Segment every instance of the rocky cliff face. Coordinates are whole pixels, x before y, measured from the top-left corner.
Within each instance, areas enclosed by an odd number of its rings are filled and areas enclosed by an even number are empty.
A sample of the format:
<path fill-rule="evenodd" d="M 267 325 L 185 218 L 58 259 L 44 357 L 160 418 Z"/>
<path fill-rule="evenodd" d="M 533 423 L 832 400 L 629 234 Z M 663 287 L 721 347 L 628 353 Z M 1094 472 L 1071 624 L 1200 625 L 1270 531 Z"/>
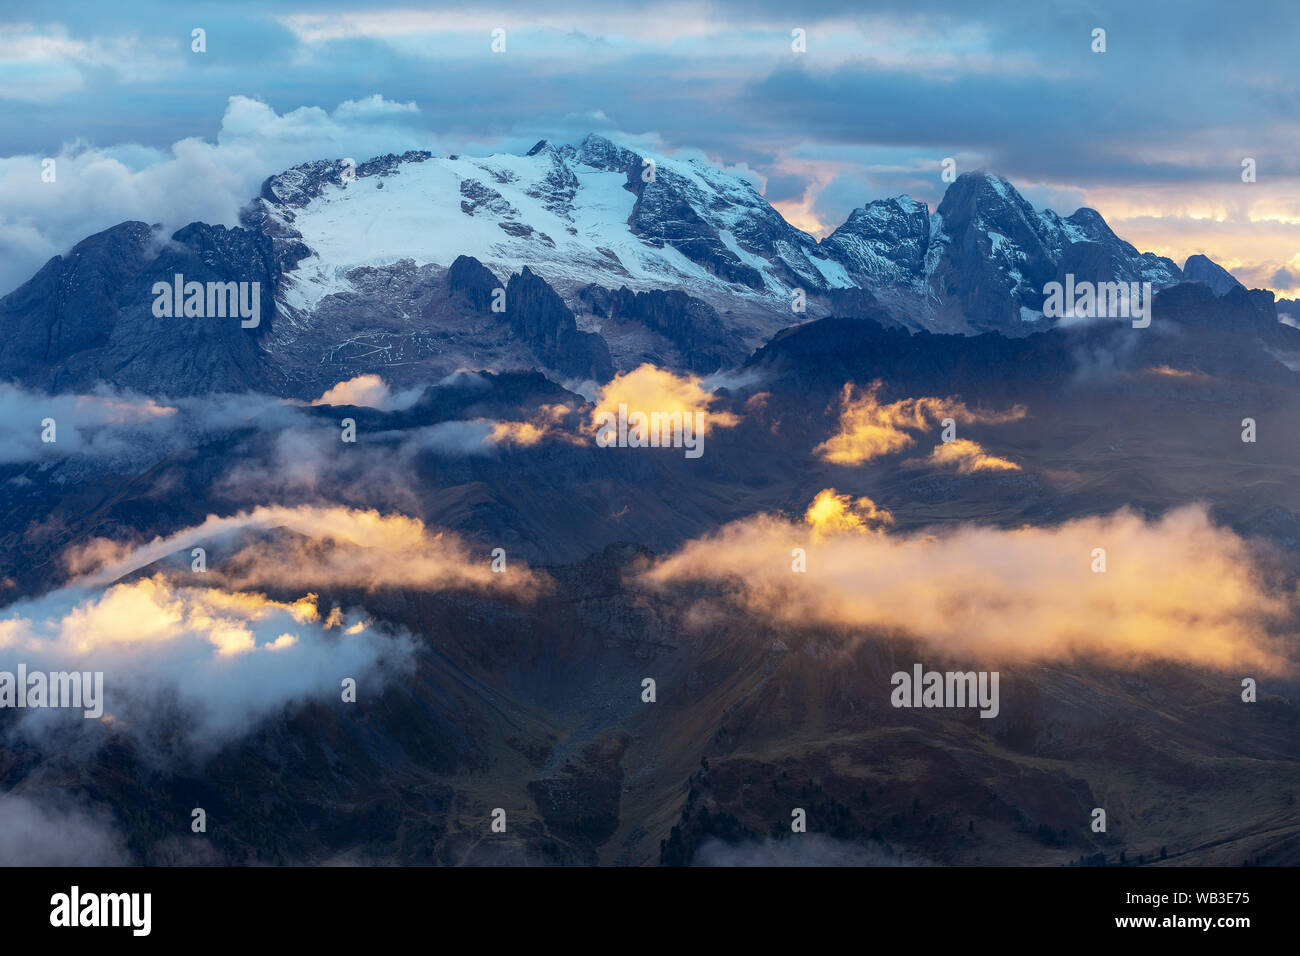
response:
<path fill-rule="evenodd" d="M 578 331 L 573 314 L 552 288 L 526 266 L 519 274 L 512 276 L 505 288 L 505 317 L 520 339 L 532 349 L 543 362 L 567 376 L 603 382 L 612 377 L 613 368 L 605 341 L 594 333 Z"/>
<path fill-rule="evenodd" d="M 602 328 L 624 323 L 637 324 L 655 335 L 655 341 L 643 344 L 640 358 L 660 366 L 682 368 L 706 375 L 738 364 L 748 355 L 742 336 L 728 329 L 722 318 L 711 305 L 680 290 L 654 290 L 647 292 L 633 292 L 624 286 L 616 291 L 592 285 L 579 290 L 578 299 L 583 310 L 599 320 Z"/>
<path fill-rule="evenodd" d="M 282 276 L 307 250 L 293 242 L 276 241 L 259 232 L 194 223 L 166 238 L 143 223 L 130 222 L 83 240 L 66 255 L 51 260 L 33 279 L 0 301 L 0 323 L 10 344 L 0 364 L 0 377 L 37 387 L 63 391 L 88 390 L 99 381 L 152 394 L 189 395 L 216 391 L 283 390 L 287 377 L 261 346 L 273 332 L 276 319 L 275 291 Z M 154 315 L 154 283 L 172 285 L 178 273 L 186 283 L 250 283 L 258 283 L 260 322 L 256 328 L 243 328 L 239 316 L 183 317 Z"/>

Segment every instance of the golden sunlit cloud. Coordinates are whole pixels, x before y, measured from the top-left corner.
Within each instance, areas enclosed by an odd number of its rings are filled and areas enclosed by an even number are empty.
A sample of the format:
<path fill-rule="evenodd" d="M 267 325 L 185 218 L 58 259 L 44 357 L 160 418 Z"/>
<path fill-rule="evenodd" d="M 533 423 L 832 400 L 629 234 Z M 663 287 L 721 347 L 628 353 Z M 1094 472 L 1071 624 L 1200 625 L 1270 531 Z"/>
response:
<path fill-rule="evenodd" d="M 738 416 L 728 412 L 713 411 L 710 407 L 720 399 L 705 387 L 702 379 L 689 375 L 679 375 L 646 363 L 632 371 L 618 374 L 599 390 L 590 419 L 591 426 L 596 429 L 603 414 L 617 416 L 620 404 L 633 412 L 675 414 L 705 412 L 703 433 L 707 433 L 710 429 L 734 427 L 740 420 Z"/>
<path fill-rule="evenodd" d="M 15 729 L 39 738 L 59 733 L 85 734 L 102 741 L 101 727 L 144 743 L 146 760 L 175 752 L 189 757 L 244 734 L 264 719 L 282 714 L 285 707 L 311 700 L 338 700 L 343 678 L 351 678 L 374 694 L 381 691 L 389 673 L 409 670 L 414 662 L 414 643 L 407 634 L 375 631 L 365 616 L 336 608 L 322 621 L 313 592 L 293 600 L 274 600 L 262 594 L 177 585 L 160 573 L 96 589 L 70 587 L 12 605 L 0 612 L 0 670 L 13 672 L 20 662 L 33 671 L 78 672 L 83 678 L 77 686 L 86 693 L 71 721 L 63 722 L 40 715 L 20 715 Z"/>
<path fill-rule="evenodd" d="M 563 430 L 564 419 L 572 412 L 570 406 L 563 404 L 547 404 L 540 407 L 536 415 L 527 421 L 501 421 L 493 423 L 488 438 L 493 444 L 513 446 L 532 447 L 549 438 L 580 443 L 581 439 Z"/>
<path fill-rule="evenodd" d="M 92 394 L 76 396 L 75 402 L 77 411 L 87 413 L 105 424 L 135 424 L 173 415 L 179 410 L 175 407 L 161 405 L 153 399 L 145 397 L 133 398 L 124 398 L 105 394 L 101 395 Z"/>
<path fill-rule="evenodd" d="M 222 656 L 268 648 L 272 641 L 256 642 L 253 625 L 274 617 L 282 623 L 309 624 L 320 620 L 314 593 L 292 602 L 274 601 L 258 593 L 225 591 L 220 589 L 175 587 L 160 574 L 112 586 L 98 596 L 76 605 L 60 620 L 56 639 L 72 654 L 79 657 L 113 645 L 149 645 L 170 641 L 183 632 L 200 635 Z M 0 623 L 0 646 L 12 646 L 23 629 L 21 620 L 10 620 Z"/>
<path fill-rule="evenodd" d="M 833 232 L 837 225 L 828 225 L 821 220 L 813 208 L 812 200 L 805 197 L 798 200 L 782 200 L 771 204 L 789 224 L 819 239 L 823 238 Z"/>
<path fill-rule="evenodd" d="M 210 516 L 202 523 L 140 546 L 127 546 L 100 538 L 66 553 L 63 561 L 71 573 L 80 576 L 76 584 L 96 586 L 107 584 L 163 558 L 235 532 L 263 532 L 282 529 L 295 535 L 244 544 L 210 564 L 207 573 L 215 583 L 237 590 L 272 587 L 449 588 L 493 588 L 530 598 L 546 585 L 545 577 L 512 560 L 507 573 L 493 573 L 488 555 L 472 553 L 465 541 L 451 532 L 431 529 L 418 519 L 395 513 L 382 516 L 378 511 L 328 507 L 299 507 L 265 506 L 228 517 Z"/>
<path fill-rule="evenodd" d="M 958 399 L 931 397 L 909 398 L 887 404 L 880 403 L 877 396 L 883 384 L 877 381 L 856 398 L 853 384 L 845 384 L 841 396 L 841 410 L 838 431 L 814 450 L 823 460 L 838 464 L 857 464 L 910 447 L 916 440 L 908 431 L 919 431 L 938 426 L 946 417 L 961 423 L 999 424 L 1020 419 L 1027 415 L 1024 407 L 1016 406 L 1003 413 L 970 408 Z"/>
<path fill-rule="evenodd" d="M 955 439 L 952 441 L 939 443 L 926 458 L 909 460 L 908 464 L 928 464 L 954 468 L 958 474 L 965 475 L 980 472 L 1015 471 L 1021 470 L 1019 465 L 1012 461 L 989 454 L 978 442 L 966 439 Z"/>
<path fill-rule="evenodd" d="M 893 515 L 887 510 L 879 507 L 868 497 L 853 498 L 849 495 L 838 494 L 834 489 L 824 489 L 816 497 L 805 513 L 804 522 L 810 525 L 816 537 L 850 531 L 867 531 L 894 523 Z"/>
<path fill-rule="evenodd" d="M 1167 365 L 1156 365 L 1143 370 L 1143 374 L 1152 375 L 1163 378 L 1188 382 L 1203 383 L 1214 381 L 1213 377 L 1197 370 L 1187 370 L 1177 369 Z"/>
<path fill-rule="evenodd" d="M 390 388 L 378 374 L 364 374 L 339 383 L 311 402 L 312 406 L 325 406 L 348 405 L 381 409 L 385 407 L 390 397 Z"/>
<path fill-rule="evenodd" d="M 423 395 L 423 388 L 418 387 L 396 392 L 377 374 L 368 373 L 359 375 L 335 385 L 309 404 L 313 406 L 351 406 L 372 408 L 383 411 L 391 411 L 409 408 Z"/>
<path fill-rule="evenodd" d="M 1229 530 L 1213 525 L 1203 507 L 1184 507 L 1150 522 L 1128 511 L 1074 520 L 1057 526 L 1005 529 L 967 525 L 898 537 L 835 518 L 844 504 L 827 505 L 828 491 L 819 495 L 804 522 L 758 514 L 690 543 L 646 569 L 640 579 L 653 587 L 712 581 L 723 590 L 718 600 L 779 625 L 844 627 L 912 636 L 943 652 L 992 664 L 1093 658 L 1123 666 L 1159 658 L 1239 673 L 1293 671 L 1277 632 L 1295 618 L 1297 597 L 1270 587 L 1248 543 Z M 690 617 L 703 622 L 717 606 L 706 602 L 693 606 Z M 806 573 L 792 571 L 792 551 L 806 551 Z M 1105 549 L 1106 571 L 1096 574 L 1097 548 Z"/>

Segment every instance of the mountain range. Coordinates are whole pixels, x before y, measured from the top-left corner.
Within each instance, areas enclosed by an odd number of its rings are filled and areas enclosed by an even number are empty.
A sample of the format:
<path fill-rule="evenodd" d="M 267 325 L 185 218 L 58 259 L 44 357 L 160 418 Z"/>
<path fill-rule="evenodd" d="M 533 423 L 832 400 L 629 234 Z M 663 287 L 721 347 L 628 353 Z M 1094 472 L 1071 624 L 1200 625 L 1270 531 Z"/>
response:
<path fill-rule="evenodd" d="M 1221 295 L 1236 281 L 1204 256 L 1192 256 L 1183 268 L 1120 240 L 1095 210 L 1081 208 L 1068 217 L 1037 211 L 1004 179 L 980 171 L 958 175 L 935 211 L 907 197 L 868 202 L 821 242 L 787 223 L 748 180 L 694 159 L 648 158 L 591 134 L 575 146 L 540 142 L 525 155 L 436 157 L 424 152 L 308 163 L 268 178 L 233 228 L 193 223 L 167 237 L 142 222 L 126 222 L 82 241 L 0 302 L 0 320 L 12 345 L 0 359 L 0 378 L 53 389 L 82 389 L 101 379 L 146 392 L 180 395 L 241 388 L 306 396 L 359 373 L 374 372 L 404 386 L 464 367 L 504 371 L 541 368 L 560 382 L 600 382 L 645 362 L 706 374 L 738 363 L 782 328 L 816 317 L 868 318 L 914 330 L 1023 336 L 1054 323 L 1043 315 L 1044 285 L 1055 280 L 1149 282 L 1156 291 L 1185 280 L 1206 283 Z M 229 323 L 184 324 L 152 315 L 153 284 L 180 274 L 188 281 L 258 282 L 263 320 L 251 333 Z M 505 289 L 504 320 L 492 310 L 492 289 Z"/>

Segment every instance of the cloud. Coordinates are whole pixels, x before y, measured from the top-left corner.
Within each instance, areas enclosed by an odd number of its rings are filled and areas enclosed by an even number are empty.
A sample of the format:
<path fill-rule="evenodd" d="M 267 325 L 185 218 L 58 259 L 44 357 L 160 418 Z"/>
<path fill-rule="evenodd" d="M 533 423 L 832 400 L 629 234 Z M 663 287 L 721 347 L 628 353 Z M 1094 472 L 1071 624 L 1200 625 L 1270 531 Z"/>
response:
<path fill-rule="evenodd" d="M 27 708 L 18 712 L 16 732 L 52 749 L 101 745 L 112 733 L 130 737 L 151 756 L 197 755 L 244 735 L 263 720 L 309 700 L 341 700 L 342 680 L 351 677 L 369 695 L 381 689 L 388 675 L 411 667 L 414 646 L 408 637 L 377 632 L 361 615 L 339 611 L 322 619 L 312 592 L 294 601 L 274 601 L 258 593 L 180 586 L 158 574 L 105 588 L 69 587 L 0 611 L 0 669 L 15 674 L 22 663 L 29 672 L 73 671 L 102 673 L 102 718 L 86 719 L 83 708 Z"/>
<path fill-rule="evenodd" d="M 410 128 L 411 104 L 401 107 L 377 96 L 341 103 L 332 113 L 310 105 L 279 114 L 266 104 L 244 96 L 229 97 L 215 144 L 194 137 L 178 140 L 165 149 L 133 145 L 101 147 L 77 141 L 46 155 L 26 154 L 0 158 L 0 296 L 32 276 L 52 256 L 63 254 L 81 239 L 124 221 L 160 222 L 168 234 L 193 221 L 237 226 L 239 210 L 256 196 L 264 178 L 299 163 L 318 159 L 351 157 L 360 162 L 375 155 L 412 148 L 431 148 L 433 135 Z M 55 182 L 42 182 L 42 159 L 55 159 Z"/>
<path fill-rule="evenodd" d="M 139 474 L 175 453 L 249 428 L 267 435 L 264 440 L 248 434 L 228 469 L 213 484 L 213 490 L 235 501 L 263 501 L 297 495 L 413 510 L 420 504 L 403 471 L 412 467 L 415 454 L 431 451 L 451 457 L 497 454 L 501 449 L 534 447 L 546 441 L 585 443 L 572 407 L 561 403 L 544 405 L 524 420 L 483 418 L 443 422 L 415 428 L 359 431 L 356 450 L 382 448 L 382 453 L 340 454 L 338 421 L 309 411 L 309 407 L 357 406 L 388 412 L 411 408 L 425 392 L 421 387 L 395 391 L 377 375 L 361 375 L 336 385 L 310 403 L 255 394 L 216 394 L 175 399 L 146 397 L 101 386 L 91 393 L 50 395 L 0 382 L 0 464 L 36 462 L 60 467 L 60 476 L 97 475 L 105 472 Z M 470 388 L 486 386 L 486 380 L 466 372 L 450 383 Z M 54 420 L 53 442 L 42 441 L 46 418 Z"/>
<path fill-rule="evenodd" d="M 480 389 L 488 387 L 490 383 L 481 371 L 470 369 L 461 368 L 439 380 L 437 385 L 470 389 Z"/>
<path fill-rule="evenodd" d="M 1161 364 L 1144 369 L 1141 374 L 1151 375 L 1170 380 L 1199 384 L 1207 384 L 1215 381 L 1214 377 L 1198 370 L 1177 369 L 1166 364 Z"/>
<path fill-rule="evenodd" d="M 424 392 L 423 387 L 413 388 L 394 394 L 391 388 L 378 374 L 362 374 L 334 386 L 309 404 L 313 406 L 349 406 L 368 407 L 386 411 L 403 410 L 415 404 Z"/>
<path fill-rule="evenodd" d="M 531 448 L 547 441 L 578 443 L 588 441 L 579 434 L 576 421 L 568 421 L 568 405 L 544 405 L 528 420 L 481 418 L 453 420 L 409 428 L 387 428 L 381 423 L 359 423 L 356 445 L 340 442 L 340 420 L 299 418 L 289 422 L 258 447 L 247 447 L 214 484 L 214 490 L 237 504 L 251 505 L 271 499 L 286 502 L 314 501 L 326 505 L 340 503 L 419 512 L 426 504 L 412 475 L 421 467 L 418 456 L 431 453 L 448 459 L 499 455 L 505 450 Z M 476 387 L 474 378 L 466 378 L 467 387 Z"/>
<path fill-rule="evenodd" d="M 493 439 L 493 424 L 486 420 L 452 420 L 416 429 L 402 437 L 402 448 L 408 453 L 426 451 L 449 457 L 459 457 L 491 454 L 497 449 Z"/>
<path fill-rule="evenodd" d="M 125 866 L 130 862 L 124 843 L 105 813 L 92 813 L 69 804 L 55 793 L 41 793 L 39 800 L 11 792 L 0 796 L 0 866 Z"/>
<path fill-rule="evenodd" d="M 563 430 L 564 422 L 573 410 L 569 405 L 561 403 L 541 405 L 533 417 L 524 421 L 497 421 L 492 424 L 489 438 L 494 444 L 521 447 L 532 447 L 546 440 L 560 440 L 580 444 L 581 438 Z"/>
<path fill-rule="evenodd" d="M 739 417 L 729 412 L 711 410 L 720 398 L 708 389 L 705 380 L 688 374 L 681 375 L 646 363 L 629 372 L 618 373 L 610 382 L 599 388 L 590 417 L 591 428 L 596 428 L 601 414 L 618 416 L 619 405 L 625 405 L 629 413 L 638 412 L 689 413 L 704 412 L 704 434 L 715 428 L 730 428 L 739 423 Z"/>
<path fill-rule="evenodd" d="M 823 489 L 816 497 L 805 513 L 804 520 L 813 529 L 814 537 L 819 538 L 825 535 L 873 530 L 895 522 L 892 513 L 878 506 L 868 497 L 853 498 L 848 495 L 837 494 L 834 489 Z"/>
<path fill-rule="evenodd" d="M 154 399 L 114 391 L 105 386 L 90 394 L 45 396 L 10 384 L 0 383 L 0 464 L 69 456 L 107 458 L 122 456 L 129 450 L 128 434 L 157 424 L 170 425 L 166 420 L 177 414 L 177 407 L 157 403 Z M 54 420 L 51 432 L 45 419 Z M 53 438 L 45 442 L 43 435 Z"/>
<path fill-rule="evenodd" d="M 502 448 L 530 448 L 547 441 L 557 441 L 580 445 L 585 440 L 565 425 L 574 408 L 565 403 L 542 404 L 531 418 L 524 420 L 478 418 L 446 421 L 400 433 L 392 433 L 399 443 L 398 456 L 405 464 L 415 452 L 429 451 L 449 457 L 476 456 L 495 454 Z"/>
<path fill-rule="evenodd" d="M 855 399 L 853 384 L 845 384 L 841 396 L 841 411 L 837 432 L 813 450 L 824 460 L 836 464 L 857 464 L 910 447 L 916 439 L 907 432 L 934 428 L 948 417 L 959 423 L 999 424 L 1024 418 L 1026 411 L 1021 405 L 1002 412 L 970 408 L 958 399 L 930 397 L 908 398 L 884 405 L 877 399 L 883 383 L 876 382 Z"/>
<path fill-rule="evenodd" d="M 169 11 L 139 1 L 102 14 L 83 5 L 42 3 L 0 37 L 0 118 L 18 155 L 8 178 L 0 161 L 0 289 L 9 288 L 81 236 L 126 219 L 223 221 L 272 172 L 305 160 L 421 148 L 464 153 L 483 144 L 520 151 L 542 137 L 561 142 L 594 130 L 661 153 L 690 148 L 755 171 L 799 224 L 822 233 L 851 205 L 904 192 L 935 205 L 942 188 L 933 166 L 949 155 L 964 169 L 987 165 L 1043 198 L 1093 186 L 1111 186 L 1110 197 L 1086 201 L 1112 220 L 1163 184 L 1179 192 L 1156 227 L 1160 244 L 1191 253 L 1197 222 L 1170 214 L 1190 196 L 1242 194 L 1238 163 L 1246 150 L 1259 160 L 1260 178 L 1248 192 L 1295 196 L 1294 126 L 1288 106 L 1300 85 L 1291 47 L 1298 13 L 1281 0 L 1264 3 L 1246 18 L 1221 5 L 1198 3 L 1189 16 L 1107 0 L 1091 7 L 1112 41 L 1105 56 L 1090 52 L 1090 28 L 1049 10 L 1027 11 L 1007 3 L 893 2 L 862 8 L 834 0 L 799 9 L 808 52 L 791 53 L 789 11 L 773 3 L 652 3 L 634 13 L 579 3 L 546 12 L 509 1 L 472 14 L 457 3 L 363 12 L 332 3 L 294 4 L 272 15 L 205 3 Z M 56 190 L 39 182 L 41 157 L 69 158 L 82 149 L 104 168 L 73 166 Z M 1234 246 L 1251 238 L 1241 233 L 1207 251 L 1218 261 L 1256 257 L 1271 276 L 1290 254 L 1245 257 Z M 198 21 L 208 29 L 208 53 L 190 54 L 188 30 Z M 488 54 L 488 30 L 508 26 L 509 53 Z M 1096 103 L 1110 103 L 1129 123 L 1113 123 L 1097 113 Z M 796 164 L 798 158 L 837 150 L 843 158 Z M 1230 65 L 1217 74 L 1198 68 L 1211 55 Z M 232 91 L 264 96 L 280 113 L 245 97 L 227 99 Z M 382 100 L 375 95 L 375 63 L 383 64 Z M 158 169 L 178 160 L 184 181 Z M 60 147 L 75 135 L 94 145 Z M 214 117 L 226 112 L 213 147 Z"/>
<path fill-rule="evenodd" d="M 955 439 L 950 442 L 942 442 L 936 446 L 926 458 L 909 460 L 908 465 L 926 464 L 955 469 L 958 474 L 964 475 L 989 471 L 1019 471 L 1021 466 L 1009 460 L 989 454 L 979 443 L 965 439 Z"/>
<path fill-rule="evenodd" d="M 262 506 L 227 517 L 210 516 L 200 524 L 132 547 L 100 538 L 69 550 L 62 560 L 80 585 L 104 585 L 174 554 L 204 545 L 208 550 L 208 577 L 231 589 L 352 587 L 370 590 L 407 587 L 424 589 L 465 588 L 501 591 L 529 598 L 545 586 L 545 578 L 513 561 L 507 573 L 492 573 L 488 554 L 474 555 L 466 542 L 451 532 L 430 528 L 418 519 L 395 513 L 304 505 L 296 507 Z M 243 540 L 250 534 L 264 535 L 272 531 L 292 532 L 291 536 L 277 535 L 273 543 L 265 540 Z"/>
<path fill-rule="evenodd" d="M 997 664 L 1025 661 L 1060 662 L 1084 656 L 1123 666 L 1159 658 L 1236 673 L 1292 671 L 1294 667 L 1276 633 L 1297 612 L 1296 594 L 1269 580 L 1262 557 L 1231 531 L 1212 524 L 1204 508 L 1191 505 L 1149 522 L 1129 511 L 1074 520 L 1057 526 L 1008 529 L 968 525 L 895 536 L 846 523 L 797 522 L 763 514 L 724 526 L 714 534 L 693 541 L 641 572 L 641 581 L 658 588 L 705 582 L 722 588 L 723 597 L 694 606 L 690 616 L 701 623 L 728 605 L 786 627 L 829 627 L 912 636 L 951 656 Z M 792 572 L 792 548 L 805 548 L 807 573 Z M 1093 573 L 1095 548 L 1105 549 L 1106 572 Z"/>
<path fill-rule="evenodd" d="M 548 587 L 549 579 L 514 560 L 503 573 L 492 572 L 488 553 L 477 554 L 459 537 L 400 514 L 332 508 L 268 506 L 226 517 L 211 516 L 199 525 L 134 545 L 100 538 L 67 550 L 61 558 L 74 579 L 66 587 L 0 610 L 0 670 L 57 671 L 103 671 L 105 717 L 86 721 L 81 710 L 24 710 L 17 730 L 50 745 L 63 740 L 102 742 L 109 733 L 126 733 L 151 754 L 161 757 L 219 746 L 246 733 L 264 719 L 309 700 L 338 700 L 342 678 L 352 677 L 374 694 L 388 676 L 410 668 L 415 647 L 408 635 L 377 629 L 364 610 L 335 607 L 325 614 L 317 596 L 321 589 L 378 590 L 392 588 L 484 591 L 530 600 Z M 191 548 L 205 548 L 206 571 L 191 569 Z M 122 579 L 156 564 L 151 575 Z M 267 598 L 268 589 L 297 597 Z"/>
<path fill-rule="evenodd" d="M 271 431 L 305 426 L 304 414 L 292 402 L 257 394 L 217 394 L 176 399 L 147 397 L 101 385 L 89 393 L 51 395 L 0 382 L 0 464 L 39 462 L 71 469 L 139 473 L 174 453 L 247 426 Z M 44 422 L 53 419 L 52 433 Z M 53 441 L 42 440 L 52 434 Z"/>
<path fill-rule="evenodd" d="M 88 75 L 111 73 L 127 84 L 153 79 L 159 71 L 176 69 L 180 64 L 175 45 L 159 40 L 144 40 L 137 36 L 108 36 L 78 37 L 62 25 L 42 29 L 30 24 L 0 24 L 0 58 L 10 69 L 0 70 L 0 98 L 42 103 L 85 90 Z"/>

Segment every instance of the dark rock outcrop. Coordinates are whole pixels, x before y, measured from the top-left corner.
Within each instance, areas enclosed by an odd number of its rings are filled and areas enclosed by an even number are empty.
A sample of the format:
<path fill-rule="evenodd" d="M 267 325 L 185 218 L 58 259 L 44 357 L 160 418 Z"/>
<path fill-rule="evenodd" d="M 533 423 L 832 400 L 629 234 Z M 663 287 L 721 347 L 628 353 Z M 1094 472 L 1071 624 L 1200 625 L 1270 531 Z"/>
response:
<path fill-rule="evenodd" d="M 1189 257 L 1183 267 L 1183 277 L 1188 282 L 1200 282 L 1210 287 L 1216 295 L 1223 295 L 1236 287 L 1242 287 L 1241 283 L 1226 270 L 1204 255 L 1198 254 Z"/>
<path fill-rule="evenodd" d="M 678 350 L 686 366 L 693 372 L 709 374 L 726 365 L 739 363 L 748 355 L 739 337 L 727 330 L 715 309 L 701 300 L 679 290 L 654 290 L 646 292 L 633 292 L 624 287 L 614 291 L 597 286 L 588 286 L 578 291 L 578 297 L 592 314 L 603 318 L 636 321 L 662 336 Z"/>
<path fill-rule="evenodd" d="M 0 301 L 0 327 L 10 345 L 0 357 L 0 377 L 34 387 L 58 391 L 85 391 L 101 381 L 155 395 L 179 396 L 219 391 L 277 391 L 283 383 L 281 371 L 267 359 L 258 342 L 272 331 L 276 309 L 273 295 L 281 276 L 306 250 L 299 243 L 279 241 L 246 229 L 192 223 L 166 239 L 142 222 L 127 222 L 85 239 L 64 256 L 54 257 L 32 279 Z M 188 282 L 257 282 L 260 294 L 260 325 L 243 329 L 239 317 L 158 317 L 153 314 L 155 282 L 170 284 L 178 273 Z"/>
<path fill-rule="evenodd" d="M 506 287 L 506 311 L 504 317 L 513 329 L 544 363 L 564 374 L 575 377 L 606 381 L 613 376 L 613 365 L 606 345 L 599 335 L 578 331 L 574 316 L 554 289 L 525 266 L 521 272 L 511 277 Z"/>

